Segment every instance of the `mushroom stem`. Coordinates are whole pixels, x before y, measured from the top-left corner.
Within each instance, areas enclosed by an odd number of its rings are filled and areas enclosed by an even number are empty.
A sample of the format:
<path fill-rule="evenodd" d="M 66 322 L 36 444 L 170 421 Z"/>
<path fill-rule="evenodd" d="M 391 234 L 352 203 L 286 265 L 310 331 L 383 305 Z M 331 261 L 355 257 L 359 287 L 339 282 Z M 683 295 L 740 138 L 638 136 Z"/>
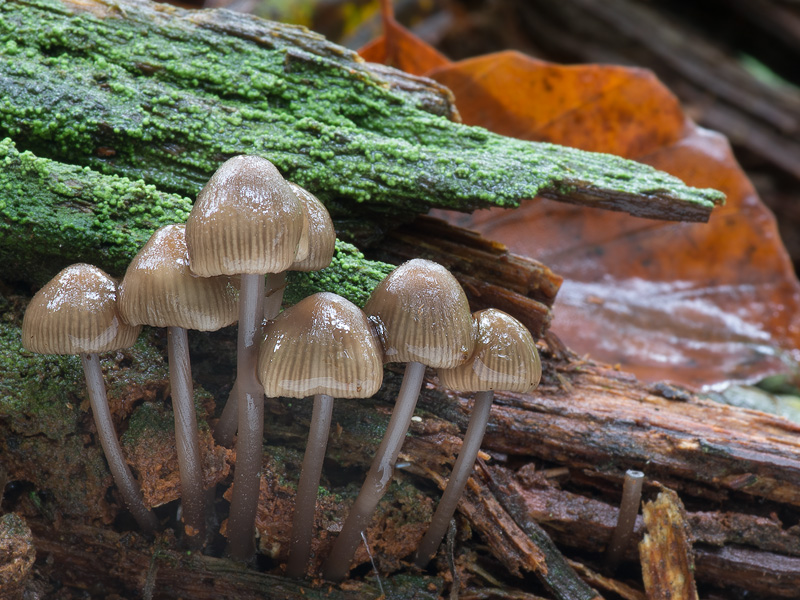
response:
<path fill-rule="evenodd" d="M 231 392 L 214 430 L 214 436 L 216 443 L 228 448 L 233 447 L 238 423 L 237 394 L 236 381 Z M 286 271 L 274 274 L 267 273 L 265 287 L 266 291 L 263 310 L 265 320 L 272 320 L 279 314 L 285 289 Z"/>
<path fill-rule="evenodd" d="M 489 418 L 490 410 L 494 395 L 494 391 L 483 391 L 476 394 L 470 420 L 459 455 L 455 463 L 447 485 L 430 524 L 429 528 L 418 547 L 415 562 L 418 567 L 425 568 L 430 560 L 437 550 L 444 536 L 473 469 L 484 435 Z"/>
<path fill-rule="evenodd" d="M 636 520 L 640 505 L 642 488 L 645 476 L 641 471 L 627 470 L 624 477 L 622 498 L 616 526 L 606 554 L 606 569 L 612 573 L 617 567 L 629 545 L 634 532 Z"/>
<path fill-rule="evenodd" d="M 380 500 L 385 493 L 392 478 L 396 462 L 411 421 L 425 374 L 425 365 L 419 362 L 412 361 L 407 364 L 402 384 L 386 432 L 357 498 L 323 567 L 323 576 L 330 581 L 341 581 L 347 576 L 352 559 L 361 541 L 361 532 L 365 530 Z"/>
<path fill-rule="evenodd" d="M 143 531 L 151 535 L 159 524 L 153 512 L 145 506 L 140 488 L 132 474 L 123 454 L 121 446 L 118 440 L 108 404 L 105 385 L 97 353 L 81 353 L 81 357 L 93 416 L 100 440 L 110 471 L 128 509 L 132 514 Z"/>
<path fill-rule="evenodd" d="M 310 555 L 319 483 L 332 419 L 333 397 L 326 394 L 316 394 L 314 400 L 308 439 L 297 490 L 296 501 L 291 534 L 291 545 L 287 569 L 287 574 L 291 577 L 301 577 L 305 575 Z"/>
<path fill-rule="evenodd" d="M 259 492 L 262 455 L 263 419 L 264 406 L 263 401 L 264 391 L 258 380 L 256 372 L 258 349 L 257 344 L 262 323 L 265 279 L 263 274 L 241 274 L 237 356 L 237 375 L 236 382 L 238 413 L 238 437 L 236 443 L 236 460 L 232 498 L 227 530 L 229 542 L 228 550 L 232 558 L 248 561 L 255 552 L 254 533 L 257 504 Z"/>
<path fill-rule="evenodd" d="M 201 548 L 205 540 L 205 499 L 203 489 L 201 453 L 199 448 L 198 429 L 193 396 L 193 387 L 190 366 L 187 331 L 184 327 L 168 326 L 168 353 L 172 400 L 176 437 L 176 443 L 181 486 L 181 497 L 185 535 L 188 546 L 193 549 Z"/>

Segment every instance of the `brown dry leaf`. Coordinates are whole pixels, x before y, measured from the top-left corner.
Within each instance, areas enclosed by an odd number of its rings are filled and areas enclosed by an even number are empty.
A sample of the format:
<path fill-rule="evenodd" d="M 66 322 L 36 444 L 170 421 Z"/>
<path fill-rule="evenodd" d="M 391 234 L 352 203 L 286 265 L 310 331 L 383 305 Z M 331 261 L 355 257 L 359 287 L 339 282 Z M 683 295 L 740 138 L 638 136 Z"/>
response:
<path fill-rule="evenodd" d="M 800 326 L 792 321 L 800 306 L 800 288 L 770 212 L 759 199 L 722 136 L 699 128 L 685 116 L 677 100 L 648 70 L 610 66 L 563 66 L 537 60 L 515 52 L 504 52 L 453 63 L 421 62 L 420 39 L 412 45 L 406 30 L 401 44 L 413 50 L 415 72 L 428 75 L 453 90 L 464 122 L 510 136 L 617 154 L 653 165 L 699 187 L 714 187 L 728 194 L 727 205 L 714 211 L 708 225 L 652 221 L 612 212 L 566 205 L 542 199 L 525 200 L 517 210 L 491 209 L 468 215 L 449 213 L 447 219 L 504 243 L 514 252 L 538 259 L 566 278 L 555 304 L 553 330 L 573 349 L 627 369 L 646 380 L 666 380 L 697 387 L 729 381 L 752 381 L 774 372 L 797 368 Z"/>

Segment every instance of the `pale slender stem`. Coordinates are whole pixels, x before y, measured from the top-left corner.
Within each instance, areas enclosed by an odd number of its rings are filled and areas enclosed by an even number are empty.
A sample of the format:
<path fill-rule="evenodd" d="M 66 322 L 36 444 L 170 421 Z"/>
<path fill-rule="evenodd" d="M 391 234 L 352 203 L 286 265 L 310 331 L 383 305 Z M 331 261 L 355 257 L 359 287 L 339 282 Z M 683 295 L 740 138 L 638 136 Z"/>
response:
<path fill-rule="evenodd" d="M 236 383 L 235 381 L 222 412 L 213 432 L 214 438 L 217 444 L 227 448 L 232 448 L 234 444 L 238 423 L 238 418 L 237 401 L 238 395 Z"/>
<path fill-rule="evenodd" d="M 417 362 L 409 362 L 406 368 L 403 381 L 385 434 L 357 498 L 323 567 L 323 576 L 330 581 L 341 581 L 347 576 L 352 559 L 361 541 L 361 532 L 365 530 L 380 500 L 387 490 L 392 478 L 395 465 L 413 415 L 425 373 L 425 366 Z"/>
<path fill-rule="evenodd" d="M 297 578 L 305 575 L 309 560 L 315 520 L 316 504 L 320 479 L 332 419 L 333 397 L 325 394 L 318 394 L 314 398 L 309 434 L 297 490 L 296 501 L 291 534 L 291 545 L 287 569 L 287 575 Z"/>
<path fill-rule="evenodd" d="M 493 391 L 484 391 L 476 394 L 470 420 L 461 449 L 442 497 L 438 505 L 428 530 L 419 545 L 415 562 L 418 567 L 425 568 L 428 563 L 437 550 L 446 532 L 473 469 L 484 435 L 489 418 L 490 410 L 493 398 Z"/>
<path fill-rule="evenodd" d="M 238 423 L 238 416 L 236 383 L 234 383 L 231 392 L 214 430 L 214 436 L 216 443 L 228 448 L 233 447 Z M 275 274 L 267 274 L 265 287 L 266 291 L 263 310 L 265 319 L 269 320 L 273 319 L 279 314 L 285 289 L 286 271 Z"/>
<path fill-rule="evenodd" d="M 193 388 L 190 365 L 187 329 L 180 327 L 168 327 L 168 355 L 179 470 L 181 485 L 181 499 L 186 542 L 191 549 L 201 548 L 205 540 L 205 495 L 203 489 L 202 462 L 199 444 L 199 435 L 193 396 Z"/>
<path fill-rule="evenodd" d="M 265 320 L 273 320 L 280 312 L 285 289 L 286 289 L 286 281 L 287 271 L 273 274 L 267 274 L 265 282 L 265 298 L 263 310 Z"/>
<path fill-rule="evenodd" d="M 618 565 L 629 545 L 634 532 L 636 520 L 641 501 L 641 495 L 645 474 L 634 470 L 627 470 L 624 478 L 622 498 L 616 526 L 606 554 L 606 568 L 613 572 Z"/>
<path fill-rule="evenodd" d="M 255 553 L 255 519 L 259 494 L 262 459 L 264 392 L 257 378 L 256 369 L 263 312 L 264 286 L 264 275 L 242 273 L 241 278 L 237 355 L 237 378 L 236 383 L 238 410 L 238 436 L 236 442 L 236 461 L 234 475 L 233 494 L 227 528 L 228 548 L 231 558 L 248 561 Z"/>
<path fill-rule="evenodd" d="M 123 454 L 114 426 L 107 399 L 105 385 L 97 353 L 85 354 L 81 356 L 93 416 L 103 450 L 113 478 L 128 509 L 133 515 L 142 530 L 149 534 L 153 533 L 159 525 L 153 512 L 145 506 L 140 487 L 132 474 Z"/>

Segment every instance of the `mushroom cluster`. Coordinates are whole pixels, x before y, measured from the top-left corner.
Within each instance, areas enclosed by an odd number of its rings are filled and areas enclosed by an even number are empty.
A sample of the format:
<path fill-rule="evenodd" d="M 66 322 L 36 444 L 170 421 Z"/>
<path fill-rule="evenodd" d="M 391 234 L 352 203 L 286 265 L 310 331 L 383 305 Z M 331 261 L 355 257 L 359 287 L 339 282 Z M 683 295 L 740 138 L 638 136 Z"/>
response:
<path fill-rule="evenodd" d="M 202 550 L 208 538 L 206 499 L 186 330 L 212 331 L 238 322 L 236 375 L 231 394 L 213 433 L 218 444 L 235 447 L 236 460 L 227 532 L 229 556 L 248 561 L 255 553 L 255 520 L 260 484 L 265 398 L 314 398 L 307 446 L 298 483 L 287 573 L 293 577 L 304 577 L 309 566 L 318 490 L 332 417 L 334 398 L 368 398 L 380 390 L 385 362 L 406 363 L 405 374 L 387 428 L 361 489 L 322 568 L 325 579 L 344 580 L 366 528 L 389 484 L 413 415 L 427 368 L 437 369 L 440 383 L 457 391 L 476 392 L 471 420 L 452 474 L 415 560 L 423 568 L 437 549 L 472 470 L 487 423 L 494 390 L 525 392 L 538 384 L 542 368 L 530 333 L 511 316 L 491 308 L 471 315 L 464 290 L 446 268 L 429 260 L 413 259 L 396 268 L 375 289 L 363 309 L 330 292 L 315 294 L 280 312 L 287 270 L 320 270 L 331 264 L 336 231 L 324 205 L 305 189 L 286 181 L 270 161 L 256 156 L 237 156 L 223 163 L 200 192 L 186 223 L 168 225 L 157 230 L 134 258 L 120 284 L 94 266 L 77 264 L 65 269 L 34 296 L 23 320 L 23 345 L 33 352 L 81 354 L 96 427 L 113 476 L 125 503 L 145 532 L 152 533 L 159 526 L 128 466 L 115 434 L 97 354 L 133 345 L 143 325 L 167 328 L 168 354 L 186 546 Z"/>

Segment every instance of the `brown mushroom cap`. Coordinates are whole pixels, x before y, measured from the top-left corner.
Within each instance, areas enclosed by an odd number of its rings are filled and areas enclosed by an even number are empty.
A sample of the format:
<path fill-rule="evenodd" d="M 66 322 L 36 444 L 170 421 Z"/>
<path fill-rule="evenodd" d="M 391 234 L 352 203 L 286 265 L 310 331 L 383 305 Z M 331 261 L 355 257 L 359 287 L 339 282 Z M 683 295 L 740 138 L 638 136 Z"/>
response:
<path fill-rule="evenodd" d="M 267 396 L 300 398 L 312 395 L 323 394 L 341 398 L 357 398 L 373 396 L 380 387 L 384 373 L 380 345 L 364 313 L 354 304 L 335 294 L 324 292 L 312 295 L 286 310 L 266 325 L 265 338 L 259 353 L 258 373 Z"/>
<path fill-rule="evenodd" d="M 132 326 L 125 322 L 118 311 L 116 282 L 99 268 L 86 264 L 74 264 L 64 269 L 34 295 L 24 315 L 22 330 L 22 344 L 28 351 L 44 354 L 65 354 L 98 353 L 126 348 L 134 344 L 141 330 L 141 326 Z"/>
<path fill-rule="evenodd" d="M 485 391 L 500 390 L 516 392 L 527 392 L 539 383 L 542 372 L 540 359 L 530 332 L 516 319 L 499 310 L 490 308 L 475 313 L 474 317 L 477 327 L 477 339 L 474 352 L 466 363 L 450 369 L 441 369 L 437 371 L 441 384 L 455 391 Z"/>
<path fill-rule="evenodd" d="M 413 259 L 396 268 L 373 291 L 365 307 L 364 311 L 375 324 L 383 342 L 385 362 L 405 362 L 416 361 L 435 368 L 452 368 L 464 362 L 471 355 L 474 344 L 473 324 L 466 295 L 458 282 L 446 268 L 434 262 L 422 259 Z"/>
<path fill-rule="evenodd" d="M 296 271 L 318 271 L 330 265 L 335 247 L 336 234 L 332 220 L 324 204 L 312 194 L 297 184 L 289 182 L 289 185 L 299 200 L 304 213 L 304 224 L 297 255 L 289 270 Z"/>
<path fill-rule="evenodd" d="M 119 287 L 119 309 L 124 319 L 129 323 L 165 327 L 172 326 L 204 331 L 213 331 L 236 322 L 238 314 L 238 292 L 228 276 L 202 277 L 195 275 L 190 271 L 185 236 L 185 225 L 173 224 L 159 228 L 132 260 Z"/>
<path fill-rule="evenodd" d="M 198 195 L 186 224 L 186 238 L 192 272 L 204 277 L 219 275 L 279 273 L 289 268 L 295 258 L 303 225 L 303 214 L 298 200 L 285 180 L 271 162 L 258 156 L 236 156 L 225 162 L 215 173 Z"/>

